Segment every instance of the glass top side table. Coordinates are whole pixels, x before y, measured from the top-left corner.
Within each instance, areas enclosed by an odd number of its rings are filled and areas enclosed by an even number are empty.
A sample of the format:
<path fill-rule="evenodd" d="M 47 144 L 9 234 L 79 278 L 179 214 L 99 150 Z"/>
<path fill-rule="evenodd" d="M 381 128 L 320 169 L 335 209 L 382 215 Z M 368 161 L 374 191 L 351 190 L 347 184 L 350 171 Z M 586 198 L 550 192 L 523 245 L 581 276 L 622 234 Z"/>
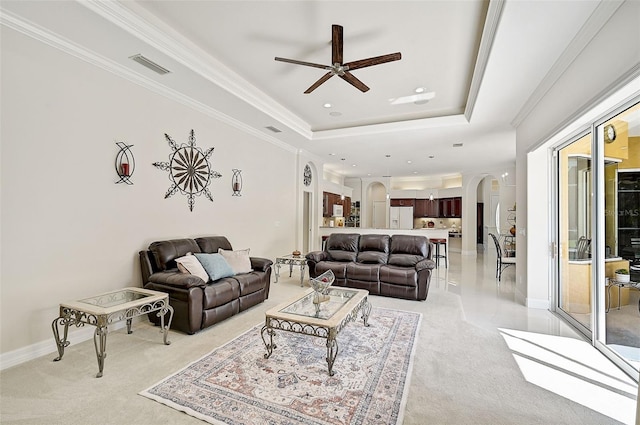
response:
<path fill-rule="evenodd" d="M 169 304 L 168 294 L 141 288 L 129 287 L 79 300 L 61 303 L 59 316 L 52 323 L 52 329 L 59 354 L 53 361 L 60 361 L 64 354 L 65 347 L 69 346 L 68 331 L 70 324 L 80 328 L 86 324 L 95 326 L 94 341 L 99 370 L 96 377 L 102 377 L 106 352 L 106 340 L 109 325 L 126 319 L 128 335 L 132 333 L 131 328 L 132 318 L 154 312 L 161 318 L 161 330 L 165 346 L 170 344 L 167 338 L 173 314 L 173 309 Z M 168 320 L 165 327 L 165 316 L 169 312 Z M 61 337 L 60 333 L 60 327 L 64 329 Z"/>
<path fill-rule="evenodd" d="M 306 263 L 306 258 L 304 254 L 302 254 L 295 256 L 291 254 L 276 257 L 275 266 L 275 283 L 277 283 L 279 278 L 280 272 L 280 266 L 283 264 L 289 265 L 290 272 L 289 277 L 291 277 L 293 268 L 294 265 L 299 266 L 300 270 L 300 286 L 302 287 L 304 282 L 304 278 Z"/>

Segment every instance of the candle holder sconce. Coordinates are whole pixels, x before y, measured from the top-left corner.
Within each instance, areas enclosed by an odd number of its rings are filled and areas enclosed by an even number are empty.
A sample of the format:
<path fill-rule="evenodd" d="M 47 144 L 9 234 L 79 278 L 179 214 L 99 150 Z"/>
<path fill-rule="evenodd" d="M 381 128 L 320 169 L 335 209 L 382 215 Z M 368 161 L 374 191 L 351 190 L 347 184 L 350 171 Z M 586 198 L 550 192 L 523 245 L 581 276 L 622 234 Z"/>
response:
<path fill-rule="evenodd" d="M 232 180 L 231 178 L 232 185 L 232 189 L 233 191 L 232 196 L 243 196 L 241 195 L 242 187 L 242 179 L 241 170 L 236 169 L 232 169 Z"/>
<path fill-rule="evenodd" d="M 115 168 L 119 179 L 115 184 L 124 183 L 129 185 L 133 185 L 130 179 L 134 172 L 135 168 L 135 160 L 132 152 L 130 148 L 134 145 L 128 145 L 123 142 L 116 142 L 116 144 L 119 148 L 115 161 Z"/>

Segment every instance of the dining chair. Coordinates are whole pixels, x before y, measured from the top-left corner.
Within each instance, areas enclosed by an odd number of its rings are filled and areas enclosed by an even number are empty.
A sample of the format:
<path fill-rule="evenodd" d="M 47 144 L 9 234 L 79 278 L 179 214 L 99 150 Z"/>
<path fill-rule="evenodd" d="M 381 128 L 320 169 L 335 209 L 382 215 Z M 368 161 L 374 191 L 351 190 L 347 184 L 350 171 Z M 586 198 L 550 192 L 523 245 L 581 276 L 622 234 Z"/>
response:
<path fill-rule="evenodd" d="M 496 277 L 499 282 L 501 279 L 502 271 L 508 267 L 516 264 L 516 256 L 508 257 L 504 256 L 499 242 L 497 237 L 493 233 L 489 233 L 494 242 L 496 248 L 497 254 Z"/>

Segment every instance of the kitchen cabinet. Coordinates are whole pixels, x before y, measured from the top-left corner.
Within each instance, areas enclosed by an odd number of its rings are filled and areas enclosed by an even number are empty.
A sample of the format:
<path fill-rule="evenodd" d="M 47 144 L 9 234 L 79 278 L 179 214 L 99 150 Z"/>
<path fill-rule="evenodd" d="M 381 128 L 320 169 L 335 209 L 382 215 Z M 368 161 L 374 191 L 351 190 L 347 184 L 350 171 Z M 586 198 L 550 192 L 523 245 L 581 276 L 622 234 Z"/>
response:
<path fill-rule="evenodd" d="M 415 201 L 415 199 L 409 198 L 394 198 L 390 199 L 390 206 L 393 207 L 414 207 Z"/>
<path fill-rule="evenodd" d="M 343 205 L 343 214 L 348 215 L 351 210 L 351 198 L 346 196 L 344 200 L 341 199 L 341 195 L 328 192 L 323 192 L 323 217 L 333 217 L 333 205 Z"/>
<path fill-rule="evenodd" d="M 439 199 L 439 217 L 444 218 L 461 218 L 461 208 L 462 204 L 461 197 L 456 197 L 454 198 L 445 198 Z"/>
<path fill-rule="evenodd" d="M 439 203 L 437 199 L 429 200 L 431 199 L 416 199 L 414 209 L 414 218 L 430 217 L 434 218 L 439 217 Z"/>

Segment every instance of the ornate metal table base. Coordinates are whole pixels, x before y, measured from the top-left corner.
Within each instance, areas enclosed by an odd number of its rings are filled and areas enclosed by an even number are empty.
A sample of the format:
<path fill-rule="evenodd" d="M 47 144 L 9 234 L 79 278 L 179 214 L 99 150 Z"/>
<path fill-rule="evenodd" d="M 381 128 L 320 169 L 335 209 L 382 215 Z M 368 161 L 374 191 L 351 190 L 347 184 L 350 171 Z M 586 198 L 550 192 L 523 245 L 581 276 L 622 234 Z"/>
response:
<path fill-rule="evenodd" d="M 275 283 L 277 283 L 279 278 L 280 272 L 280 266 L 283 264 L 289 265 L 290 272 L 289 277 L 291 277 L 294 265 L 299 266 L 300 270 L 300 285 L 302 288 L 304 281 L 305 270 L 306 264 L 306 259 L 304 255 L 295 256 L 291 255 L 284 255 L 286 256 L 277 257 L 275 264 Z"/>
<path fill-rule="evenodd" d="M 334 376 L 333 366 L 339 351 L 337 340 L 337 334 L 349 323 L 356 320 L 360 311 L 365 326 L 369 326 L 368 320 L 372 307 L 367 298 L 367 291 L 345 289 L 340 292 L 353 291 L 366 293 L 351 306 L 346 302 L 329 320 L 325 320 L 325 324 L 321 323 L 322 319 L 300 315 L 298 319 L 289 314 L 277 314 L 285 311 L 278 308 L 267 312 L 266 322 L 261 331 L 261 336 L 267 352 L 264 356 L 265 360 L 269 358 L 278 346 L 274 343 L 275 329 L 312 336 L 326 338 L 328 374 Z M 297 301 L 304 300 L 308 295 Z"/>
<path fill-rule="evenodd" d="M 163 341 L 165 345 L 170 345 L 168 334 L 173 315 L 173 308 L 169 305 L 168 294 L 137 288 L 125 288 L 127 289 L 112 292 L 84 300 L 60 304 L 60 315 L 52 323 L 52 329 L 59 354 L 53 361 L 60 361 L 63 357 L 65 348 L 71 344 L 67 337 L 70 324 L 80 328 L 86 324 L 96 326 L 94 334 L 94 343 L 99 370 L 96 377 L 103 377 L 104 361 L 107 355 L 106 350 L 106 342 L 109 325 L 126 319 L 128 335 L 132 333 L 131 324 L 134 317 L 157 311 L 157 315 L 160 319 L 160 331 L 163 335 Z M 169 312 L 169 317 L 165 327 L 165 316 Z M 60 336 L 61 326 L 64 334 Z"/>

